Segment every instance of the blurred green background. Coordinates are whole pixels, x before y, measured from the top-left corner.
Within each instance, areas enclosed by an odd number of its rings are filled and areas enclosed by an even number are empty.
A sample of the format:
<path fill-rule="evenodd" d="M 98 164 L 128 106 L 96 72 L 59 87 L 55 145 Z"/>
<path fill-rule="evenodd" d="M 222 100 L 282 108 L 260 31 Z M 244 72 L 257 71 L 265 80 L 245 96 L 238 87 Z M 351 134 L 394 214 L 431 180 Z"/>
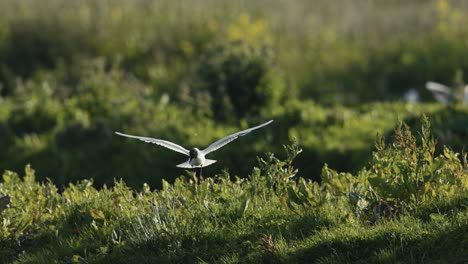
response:
<path fill-rule="evenodd" d="M 184 172 L 174 166 L 186 158 L 163 148 L 116 136 L 113 131 L 170 140 L 187 147 L 203 147 L 229 133 L 273 119 L 272 125 L 241 138 L 210 156 L 219 161 L 203 171 L 208 177 L 227 169 L 232 175 L 247 176 L 257 162 L 256 158 L 268 152 L 283 153 L 282 146 L 295 138 L 304 150 L 296 164 L 302 177 L 318 179 L 324 163 L 337 170 L 354 172 L 368 163 L 376 134 L 391 134 L 399 119 L 415 126 L 422 114 L 430 116 L 433 131 L 440 142 L 460 152 L 468 140 L 468 106 L 459 104 L 443 105 L 437 104 L 424 87 L 426 81 L 437 81 L 455 87 L 461 87 L 468 78 L 468 2 L 463 0 L 411 1 L 284 0 L 240 1 L 199 0 L 193 1 L 145 0 L 131 1 L 2 0 L 0 8 L 0 169 L 19 171 L 29 162 L 40 179 L 51 178 L 58 186 L 91 177 L 97 185 L 112 184 L 115 178 L 123 178 L 130 186 L 141 186 L 145 182 L 159 188 L 162 178 L 171 181 Z M 419 92 L 422 102 L 417 104 L 404 102 L 404 93 L 412 88 Z"/>

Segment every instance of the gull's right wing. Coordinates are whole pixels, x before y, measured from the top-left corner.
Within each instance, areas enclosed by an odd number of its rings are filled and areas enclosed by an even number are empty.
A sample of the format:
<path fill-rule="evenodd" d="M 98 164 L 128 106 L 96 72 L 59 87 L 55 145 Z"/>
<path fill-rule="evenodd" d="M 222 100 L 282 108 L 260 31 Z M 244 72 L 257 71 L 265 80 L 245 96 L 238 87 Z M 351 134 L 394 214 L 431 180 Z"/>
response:
<path fill-rule="evenodd" d="M 148 143 L 151 143 L 162 146 L 171 150 L 178 152 L 187 156 L 189 156 L 189 150 L 188 150 L 181 146 L 171 142 L 165 140 L 157 139 L 146 137 L 135 136 L 121 133 L 117 132 L 114 132 L 118 135 L 131 138 L 135 138 Z"/>

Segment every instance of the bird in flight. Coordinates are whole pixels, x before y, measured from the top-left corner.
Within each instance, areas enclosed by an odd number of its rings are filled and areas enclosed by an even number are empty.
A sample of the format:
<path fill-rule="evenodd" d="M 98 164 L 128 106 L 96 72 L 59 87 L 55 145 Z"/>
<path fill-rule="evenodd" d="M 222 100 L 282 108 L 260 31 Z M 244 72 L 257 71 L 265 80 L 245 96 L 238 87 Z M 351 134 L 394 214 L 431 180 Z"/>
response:
<path fill-rule="evenodd" d="M 213 143 L 203 150 L 199 150 L 198 148 L 193 148 L 189 150 L 179 145 L 165 140 L 146 137 L 143 137 L 114 132 L 118 135 L 131 138 L 135 138 L 148 143 L 152 143 L 156 144 L 185 155 L 189 157 L 188 161 L 187 161 L 176 166 L 182 168 L 200 168 L 208 166 L 216 162 L 216 160 L 207 159 L 205 156 L 210 153 L 217 150 L 241 136 L 243 136 L 255 130 L 265 126 L 273 122 L 273 119 L 260 125 L 247 129 L 238 132 L 225 137 Z"/>
<path fill-rule="evenodd" d="M 463 104 L 468 104 L 468 85 L 465 85 L 462 92 L 458 93 L 452 89 L 442 84 L 435 82 L 428 81 L 430 82 L 426 82 L 426 89 L 430 91 L 433 95 L 437 101 L 443 104 L 447 104 L 458 100 L 459 101 L 463 102 Z"/>

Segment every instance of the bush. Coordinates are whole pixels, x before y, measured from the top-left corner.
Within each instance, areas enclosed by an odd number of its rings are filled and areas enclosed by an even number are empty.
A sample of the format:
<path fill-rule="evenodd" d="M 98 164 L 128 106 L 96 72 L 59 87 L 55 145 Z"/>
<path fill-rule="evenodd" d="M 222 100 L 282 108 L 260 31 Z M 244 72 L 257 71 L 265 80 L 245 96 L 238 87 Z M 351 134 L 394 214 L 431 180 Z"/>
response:
<path fill-rule="evenodd" d="M 210 114 L 217 120 L 222 121 L 246 118 L 255 117 L 263 113 L 267 113 L 277 105 L 280 104 L 285 97 L 285 87 L 284 82 L 280 76 L 277 68 L 274 67 L 273 55 L 272 51 L 266 47 L 256 47 L 240 41 L 229 43 L 217 43 L 208 48 L 199 60 L 195 68 L 194 84 L 190 87 L 195 95 L 204 93 L 209 95 L 209 98 L 198 104 L 211 104 Z"/>
<path fill-rule="evenodd" d="M 372 166 L 370 169 L 369 181 L 381 198 L 387 200 L 397 202 L 406 206 L 410 206 L 413 210 L 422 203 L 435 200 L 438 201 L 446 199 L 453 196 L 458 193 L 465 193 L 468 189 L 468 182 L 466 177 L 467 169 L 467 164 L 466 155 L 459 157 L 460 154 L 454 152 L 445 146 L 443 152 L 440 156 L 435 157 L 435 141 L 430 135 L 430 124 L 427 117 L 424 116 L 420 133 L 419 145 L 417 139 L 412 134 L 410 130 L 406 125 L 402 124 L 395 130 L 394 141 L 390 146 L 386 146 L 382 138 L 376 144 L 377 151 L 373 156 Z"/>
<path fill-rule="evenodd" d="M 422 126 L 418 139 L 414 136 L 408 126 L 402 122 L 395 130 L 394 139 L 391 143 L 386 144 L 383 137 L 378 138 L 376 144 L 376 150 L 373 154 L 369 167 L 358 172 L 356 177 L 343 173 L 339 174 L 326 166 L 322 172 L 322 184 L 335 191 L 347 195 L 351 201 L 355 202 L 356 208 L 361 210 L 367 207 L 358 208 L 363 205 L 374 204 L 384 201 L 390 203 L 399 213 L 416 212 L 421 205 L 442 202 L 460 194 L 464 197 L 468 192 L 468 166 L 466 154 L 461 155 L 444 146 L 442 154 L 435 156 L 436 143 L 430 134 L 430 122 L 425 115 L 422 119 Z"/>

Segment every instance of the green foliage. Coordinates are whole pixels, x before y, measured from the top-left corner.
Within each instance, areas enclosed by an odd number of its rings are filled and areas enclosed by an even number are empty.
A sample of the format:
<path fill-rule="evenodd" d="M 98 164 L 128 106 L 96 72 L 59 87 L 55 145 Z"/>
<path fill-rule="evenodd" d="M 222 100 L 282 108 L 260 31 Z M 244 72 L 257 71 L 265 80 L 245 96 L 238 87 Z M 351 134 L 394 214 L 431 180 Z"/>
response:
<path fill-rule="evenodd" d="M 215 44 L 208 48 L 201 56 L 195 70 L 193 83 L 191 86 L 194 92 L 194 97 L 198 97 L 206 93 L 209 97 L 204 99 L 200 104 L 211 104 L 210 114 L 217 120 L 222 121 L 239 119 L 248 117 L 257 116 L 261 113 L 267 113 L 285 97 L 285 85 L 278 72 L 273 65 L 273 52 L 269 47 L 259 46 L 253 46 L 241 41 Z"/>
<path fill-rule="evenodd" d="M 460 155 L 445 147 L 443 153 L 439 157 L 434 157 L 435 147 L 435 141 L 430 135 L 430 124 L 427 117 L 423 117 L 420 135 L 420 145 L 405 124 L 401 124 L 396 130 L 394 135 L 395 139 L 391 146 L 386 146 L 384 142 L 383 138 L 379 139 L 376 146 L 377 150 L 373 156 L 373 165 L 370 170 L 369 181 L 377 192 L 381 195 L 382 199 L 389 200 L 395 200 L 405 206 L 416 208 L 423 202 L 446 199 L 457 193 L 466 193 L 468 187 L 468 183 L 465 176 L 467 172 L 466 161 L 466 155 L 458 157 Z"/>
<path fill-rule="evenodd" d="M 198 1 L 192 6 L 165 1 L 79 1 L 49 0 L 45 2 L 25 1 L 0 1 L 0 168 L 18 171 L 26 166 L 24 177 L 7 170 L 0 184 L 0 263 L 191 262 L 287 262 L 347 263 L 354 262 L 454 262 L 467 260 L 467 157 L 462 151 L 468 139 L 466 106 L 377 102 L 398 99 L 411 86 L 419 90 L 424 100 L 430 95 L 422 86 L 428 79 L 460 86 L 467 80 L 467 10 L 460 0 L 371 2 L 350 4 L 345 1 L 273 1 L 267 5 L 257 1 Z M 205 146 L 227 134 L 271 118 L 276 122 L 255 136 L 244 137 L 215 153 L 218 162 L 204 171 L 205 176 L 229 167 L 223 174 L 202 179 L 181 175 L 174 166 L 181 157 L 164 149 L 114 136 L 113 131 L 167 139 L 188 147 Z M 392 143 L 379 138 L 372 153 L 373 141 L 376 133 L 393 137 Z M 287 147 L 284 159 L 277 156 L 288 139 L 298 142 Z M 255 155 L 267 152 L 254 168 Z M 402 120 L 412 128 L 423 126 L 418 136 Z M 441 144 L 437 147 L 429 131 Z"/>
<path fill-rule="evenodd" d="M 254 87 L 262 87 L 254 93 L 266 93 L 266 97 L 273 95 L 268 87 L 282 86 L 285 78 L 288 85 L 288 97 L 305 96 L 329 104 L 344 103 L 352 106 L 375 100 L 399 99 L 409 87 L 416 87 L 427 99 L 428 95 L 423 86 L 428 78 L 453 85 L 459 81 L 456 77 L 460 75 L 466 80 L 468 62 L 465 55 L 467 30 L 463 25 L 467 23 L 467 10 L 460 0 L 418 1 L 404 4 L 400 1 L 389 3 L 381 1 L 368 5 L 355 5 L 351 8 L 342 8 L 343 3 L 319 0 L 314 2 L 302 0 L 294 4 L 276 0 L 267 6 L 257 3 L 243 3 L 241 10 L 238 4 L 224 1 L 215 2 L 203 0 L 189 6 L 173 4 L 169 1 L 156 1 L 140 0 L 129 3 L 121 0 L 103 3 L 87 0 L 77 3 L 61 0 L 48 0 L 46 5 L 29 0 L 19 3 L 7 1 L 0 3 L 0 80 L 3 86 L 2 95 L 10 95 L 14 92 L 18 75 L 26 79 L 35 78 L 50 70 L 65 66 L 70 69 L 82 59 L 103 57 L 109 60 L 119 59 L 126 71 L 176 97 L 183 96 L 187 79 L 192 66 L 200 63 L 199 55 L 212 53 L 214 43 L 244 42 L 250 48 L 239 51 L 228 45 L 224 50 L 239 55 L 252 50 L 265 56 L 267 64 L 273 52 L 277 66 L 258 86 L 256 79 L 250 88 L 236 88 L 254 92 Z M 266 44 L 271 51 L 264 52 L 260 47 Z M 204 81 L 211 76 L 206 73 L 200 79 Z M 278 67 L 285 77 L 277 77 Z M 243 81 L 250 83 L 250 77 L 245 76 Z M 240 103 L 231 99 L 234 108 Z M 224 68 L 225 73 L 234 73 Z M 213 76 L 219 77 L 220 71 Z M 234 63 L 238 67 L 244 64 Z M 248 54 L 247 59 L 254 59 Z"/>
<path fill-rule="evenodd" d="M 429 104 L 414 105 L 399 103 L 361 103 L 399 97 L 410 86 L 415 86 L 425 98 L 422 85 L 429 79 L 460 86 L 466 78 L 466 26 L 466 8 L 457 1 L 430 1 L 423 3 L 377 2 L 364 7 L 342 8 L 342 3 L 326 1 L 300 1 L 294 5 L 283 1 L 274 1 L 268 6 L 253 2 L 244 2 L 240 11 L 237 3 L 201 0 L 195 5 L 180 5 L 167 1 L 115 1 L 111 2 L 48 0 L 46 4 L 27 0 L 16 3 L 9 1 L 0 2 L 0 119 L 0 168 L 19 171 L 29 162 L 38 172 L 38 179 L 52 178 L 57 185 L 92 177 L 96 185 L 112 184 L 113 178 L 123 178 L 132 188 L 146 182 L 159 187 L 163 178 L 171 182 L 181 172 L 167 161 L 181 157 L 161 149 L 113 136 L 115 130 L 174 141 L 188 147 L 202 147 L 227 134 L 271 118 L 276 122 L 258 135 L 243 138 L 216 153 L 218 162 L 209 168 L 212 172 L 228 168 L 233 175 L 248 175 L 258 152 L 278 153 L 288 140 L 296 138 L 305 152 L 297 158 L 301 176 L 318 180 L 323 164 L 337 170 L 355 173 L 370 160 L 375 133 L 388 134 L 399 118 L 417 128 L 418 117 L 424 113 L 430 117 L 434 134 L 441 143 L 459 152 L 467 142 L 467 108 L 459 105 L 448 108 Z M 347 108 L 337 103 L 355 105 Z M 436 149 L 437 156 L 444 149 Z"/>
<path fill-rule="evenodd" d="M 348 173 L 339 173 L 324 166 L 322 173 L 322 185 L 335 192 L 346 195 L 355 207 L 358 214 L 370 205 L 376 205 L 374 211 L 379 209 L 381 201 L 389 202 L 400 212 L 417 211 L 421 205 L 438 201 L 444 201 L 458 194 L 468 195 L 468 191 L 466 154 L 461 155 L 444 146 L 444 152 L 437 156 L 435 154 L 436 143 L 430 133 L 430 123 L 427 117 L 423 116 L 419 140 L 415 137 L 408 126 L 404 123 L 400 123 L 399 127 L 395 130 L 393 143 L 386 145 L 383 137 L 378 137 L 376 144 L 376 149 L 368 169 L 362 169 L 356 177 Z"/>
<path fill-rule="evenodd" d="M 424 88 L 425 81 L 436 80 L 453 85 L 458 85 L 457 76 L 461 74 L 463 80 L 467 79 L 468 60 L 459 56 L 466 47 L 466 43 L 460 42 L 460 39 L 466 39 L 466 34 L 449 37 L 436 32 L 431 32 L 416 36 L 399 36 L 384 42 L 371 43 L 367 42 L 350 42 L 346 40 L 346 36 L 334 38 L 330 43 L 322 44 L 326 36 L 320 36 L 312 40 L 310 46 L 305 56 L 307 74 L 302 83 L 302 95 L 319 99 L 322 103 L 330 105 L 336 104 L 355 105 L 377 100 L 399 100 L 409 88 L 414 88 L 420 93 L 423 100 L 432 100 L 431 96 Z M 326 35 L 327 31 L 320 34 Z"/>
<path fill-rule="evenodd" d="M 28 165 L 22 178 L 13 172 L 6 171 L 0 184 L 0 197 L 9 197 L 0 213 L 3 220 L 0 224 L 1 263 L 100 262 L 191 262 L 195 259 L 200 262 L 273 262 L 296 263 L 312 259 L 317 262 L 391 262 L 395 260 L 407 262 L 454 260 L 466 259 L 466 227 L 468 203 L 468 170 L 465 159 L 448 150 L 443 155 L 434 157 L 434 142 L 429 133 L 429 122 L 424 118 L 419 141 L 404 124 L 397 128 L 393 142 L 386 144 L 379 139 L 370 168 L 363 168 L 357 176 L 332 170 L 324 166 L 320 183 L 297 177 L 298 170 L 292 165 L 303 150 L 295 143 L 285 147 L 286 157 L 283 161 L 271 154 L 259 159 L 259 166 L 246 178 L 232 177 L 226 172 L 212 178 L 180 177 L 172 184 L 164 180 L 160 190 L 153 190 L 146 184 L 138 191 L 130 189 L 123 181 L 115 181 L 112 187 L 95 188 L 92 181 L 85 180 L 69 185 L 60 191 L 49 181 L 43 183 L 36 181 L 34 172 Z M 395 214 L 376 222 L 371 222 L 377 206 L 385 201 L 398 210 Z M 426 172 L 431 178 L 416 179 L 420 172 Z M 417 157 L 424 160 L 418 164 L 413 164 Z M 399 175 L 394 169 L 399 166 Z"/>
<path fill-rule="evenodd" d="M 132 187 L 140 186 L 143 181 L 155 186 L 161 186 L 161 178 L 171 182 L 181 172 L 169 160 L 182 161 L 183 157 L 165 149 L 115 136 L 114 131 L 166 139 L 188 147 L 203 147 L 228 134 L 271 118 L 276 120 L 273 124 L 259 132 L 240 139 L 217 152 L 215 158 L 220 161 L 207 169 L 208 174 L 228 168 L 233 175 L 246 175 L 255 164 L 257 152 L 279 153 L 282 144 L 295 137 L 304 151 L 297 159 L 298 166 L 302 168 L 300 176 L 318 180 L 323 164 L 327 163 L 333 169 L 355 173 L 372 159 L 371 152 L 375 133 L 388 133 L 400 117 L 414 126 L 418 125 L 418 116 L 427 112 L 433 123 L 432 130 L 442 142 L 457 151 L 461 150 L 468 136 L 464 125 L 467 111 L 462 105 L 449 108 L 437 105 L 416 105 L 389 103 L 366 104 L 358 108 L 336 107 L 326 108 L 311 101 L 288 100 L 270 111 L 240 122 L 240 127 L 230 127 L 200 115 L 193 114 L 191 107 L 182 107 L 167 94 L 161 94 L 155 89 L 121 70 L 118 63 L 104 60 L 83 61 L 70 77 L 66 72 L 45 77 L 43 82 L 32 81 L 21 84 L 15 96 L 3 98 L 0 110 L 0 147 L 0 167 L 18 171 L 29 162 L 38 172 L 38 179 L 50 178 L 59 185 L 85 178 L 93 178 L 96 185 L 113 184 L 113 178 L 122 178 Z M 78 86 L 69 85 L 76 79 L 81 80 Z M 443 151 L 438 149 L 437 154 Z"/>

